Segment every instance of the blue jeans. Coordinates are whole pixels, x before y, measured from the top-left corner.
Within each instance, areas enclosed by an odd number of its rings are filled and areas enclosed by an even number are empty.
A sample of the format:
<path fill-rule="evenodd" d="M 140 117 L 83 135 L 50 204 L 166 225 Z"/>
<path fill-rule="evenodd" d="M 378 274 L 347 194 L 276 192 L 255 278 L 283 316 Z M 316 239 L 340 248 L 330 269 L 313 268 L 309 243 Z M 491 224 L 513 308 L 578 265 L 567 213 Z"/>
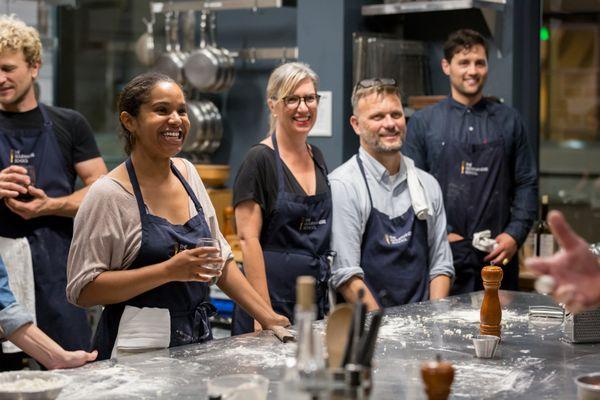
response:
<path fill-rule="evenodd" d="M 23 306 L 16 302 L 16 300 L 9 286 L 8 275 L 6 268 L 1 258 L 0 259 L 0 337 L 8 337 L 15 331 L 22 326 L 33 321 L 32 317 Z"/>

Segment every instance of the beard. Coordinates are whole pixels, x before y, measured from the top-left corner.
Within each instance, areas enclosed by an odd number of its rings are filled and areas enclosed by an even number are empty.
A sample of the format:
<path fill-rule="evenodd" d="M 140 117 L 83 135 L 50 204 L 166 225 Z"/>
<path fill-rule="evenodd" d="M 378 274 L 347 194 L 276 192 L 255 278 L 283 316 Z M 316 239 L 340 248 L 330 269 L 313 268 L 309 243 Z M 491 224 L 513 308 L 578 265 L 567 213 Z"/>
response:
<path fill-rule="evenodd" d="M 365 140 L 366 144 L 373 150 L 378 153 L 393 153 L 398 152 L 401 148 L 403 144 L 403 140 L 402 136 L 397 144 L 384 144 L 381 139 L 377 134 L 368 134 Z M 399 135 L 403 135 L 400 132 Z"/>

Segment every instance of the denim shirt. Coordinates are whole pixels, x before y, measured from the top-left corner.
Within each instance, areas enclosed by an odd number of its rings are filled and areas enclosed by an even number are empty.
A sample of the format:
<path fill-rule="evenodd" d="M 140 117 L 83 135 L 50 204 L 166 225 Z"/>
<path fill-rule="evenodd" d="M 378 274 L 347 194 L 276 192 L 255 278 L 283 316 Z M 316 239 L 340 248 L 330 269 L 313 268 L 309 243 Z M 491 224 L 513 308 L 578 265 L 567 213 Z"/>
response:
<path fill-rule="evenodd" d="M 33 321 L 31 314 L 21 305 L 17 302 L 9 286 L 8 275 L 7 270 L 1 258 L 0 259 L 0 337 L 8 337 L 15 331 L 22 326 Z"/>
<path fill-rule="evenodd" d="M 457 102 L 449 96 L 445 100 L 417 112 L 409 120 L 406 141 L 400 152 L 414 160 L 416 166 L 434 175 L 442 168 L 447 167 L 439 164 L 442 147 L 442 133 L 447 130 L 451 139 L 462 143 L 477 144 L 495 141 L 501 137 L 504 141 L 505 151 L 510 160 L 511 196 L 511 209 L 509 221 L 503 232 L 510 234 L 520 246 L 524 241 L 537 214 L 538 190 L 536 160 L 520 117 L 517 111 L 510 107 L 484 98 L 474 105 L 469 107 Z"/>

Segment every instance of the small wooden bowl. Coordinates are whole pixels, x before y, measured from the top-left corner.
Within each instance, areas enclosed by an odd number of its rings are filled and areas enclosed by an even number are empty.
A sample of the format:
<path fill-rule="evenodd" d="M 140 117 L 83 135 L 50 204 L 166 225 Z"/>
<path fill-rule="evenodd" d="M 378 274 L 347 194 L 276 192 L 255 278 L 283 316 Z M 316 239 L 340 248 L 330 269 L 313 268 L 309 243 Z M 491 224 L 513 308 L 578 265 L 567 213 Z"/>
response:
<path fill-rule="evenodd" d="M 230 169 L 229 165 L 198 164 L 195 165 L 195 166 L 205 186 L 215 188 L 223 187 L 229 178 L 230 173 Z"/>

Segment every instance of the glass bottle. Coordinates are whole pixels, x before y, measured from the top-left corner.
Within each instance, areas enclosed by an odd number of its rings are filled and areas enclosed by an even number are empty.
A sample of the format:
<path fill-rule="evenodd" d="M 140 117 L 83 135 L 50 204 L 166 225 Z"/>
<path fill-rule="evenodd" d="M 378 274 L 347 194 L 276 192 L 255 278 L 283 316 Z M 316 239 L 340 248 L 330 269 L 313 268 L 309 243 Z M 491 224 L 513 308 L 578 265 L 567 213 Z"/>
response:
<path fill-rule="evenodd" d="M 548 206 L 548 195 L 543 195 L 541 205 L 541 218 L 536 223 L 534 229 L 535 240 L 534 245 L 534 255 L 540 257 L 548 257 L 555 253 L 557 245 L 547 222 Z"/>
<path fill-rule="evenodd" d="M 295 322 L 297 329 L 297 348 L 295 357 L 287 360 L 286 367 L 282 381 L 280 393 L 282 398 L 304 400 L 318 399 L 327 387 L 327 378 L 323 353 L 322 338 L 313 329 L 313 324 L 316 318 L 315 289 L 316 282 L 313 276 L 302 276 L 297 278 L 296 293 Z"/>

